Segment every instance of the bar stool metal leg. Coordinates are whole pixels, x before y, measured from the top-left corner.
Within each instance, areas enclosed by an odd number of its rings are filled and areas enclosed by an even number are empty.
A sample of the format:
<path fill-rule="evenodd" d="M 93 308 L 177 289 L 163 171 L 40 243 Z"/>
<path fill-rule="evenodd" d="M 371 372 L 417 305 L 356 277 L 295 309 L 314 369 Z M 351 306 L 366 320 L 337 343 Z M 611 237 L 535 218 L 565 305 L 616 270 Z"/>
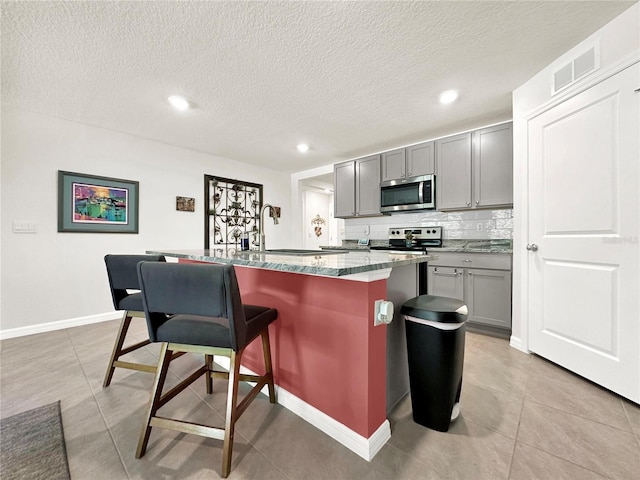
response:
<path fill-rule="evenodd" d="M 109 387 L 116 367 L 129 369 L 153 373 L 155 370 L 155 366 L 119 361 L 120 357 L 130 352 L 150 344 L 150 340 L 145 340 L 124 348 L 124 342 L 130 326 L 133 316 L 130 312 L 125 311 L 117 335 L 103 383 L 103 387 Z"/>
<path fill-rule="evenodd" d="M 272 363 L 270 345 L 268 328 L 261 331 L 262 344 L 265 366 L 269 396 L 270 403 L 276 403 L 276 400 L 274 383 L 272 367 Z"/>
<path fill-rule="evenodd" d="M 237 410 L 236 412 L 237 403 L 238 385 L 240 373 L 240 360 L 244 349 L 237 353 L 231 350 L 230 362 L 227 407 L 225 423 L 225 432 L 223 448 L 223 456 L 222 477 L 227 478 L 230 472 L 231 466 L 233 443 L 235 424 L 237 417 Z"/>
<path fill-rule="evenodd" d="M 135 457 L 140 459 L 145 453 L 151 431 L 151 420 L 155 415 L 161 404 L 162 391 L 166 378 L 170 362 L 172 357 L 172 352 L 168 349 L 169 343 L 162 343 L 159 357 L 159 361 L 156 373 L 152 387 L 152 394 L 150 398 L 145 419 L 145 426 L 141 433 Z"/>

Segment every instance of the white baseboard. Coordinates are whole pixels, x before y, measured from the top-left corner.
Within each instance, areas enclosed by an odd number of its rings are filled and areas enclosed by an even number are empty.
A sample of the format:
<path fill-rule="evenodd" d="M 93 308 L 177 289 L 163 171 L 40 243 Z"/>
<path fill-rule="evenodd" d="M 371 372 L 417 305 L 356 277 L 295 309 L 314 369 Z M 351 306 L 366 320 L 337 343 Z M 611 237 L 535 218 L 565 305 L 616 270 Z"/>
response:
<path fill-rule="evenodd" d="M 0 340 L 48 332 L 73 327 L 113 320 L 122 319 L 122 312 L 115 311 L 106 313 L 74 318 L 58 321 L 45 323 L 10 329 L 0 330 Z"/>
<path fill-rule="evenodd" d="M 277 402 L 349 449 L 367 461 L 371 461 L 391 437 L 390 423 L 386 419 L 368 439 L 364 437 L 349 428 L 281 387 L 276 386 Z M 215 362 L 225 368 L 229 369 L 229 358 L 216 356 Z M 254 375 L 256 374 L 243 366 L 241 372 Z M 266 385 L 260 392 L 268 396 L 268 389 Z"/>

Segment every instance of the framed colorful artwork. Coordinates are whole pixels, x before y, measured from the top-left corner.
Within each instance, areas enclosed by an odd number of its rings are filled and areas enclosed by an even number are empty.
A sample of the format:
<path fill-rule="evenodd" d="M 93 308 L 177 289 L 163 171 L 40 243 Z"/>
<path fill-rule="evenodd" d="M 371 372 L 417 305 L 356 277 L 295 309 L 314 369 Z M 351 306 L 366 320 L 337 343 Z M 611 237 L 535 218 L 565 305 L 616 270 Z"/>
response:
<path fill-rule="evenodd" d="M 65 171 L 58 171 L 58 232 L 101 233 L 138 233 L 138 216 L 139 182 L 115 178 L 105 177 Z"/>

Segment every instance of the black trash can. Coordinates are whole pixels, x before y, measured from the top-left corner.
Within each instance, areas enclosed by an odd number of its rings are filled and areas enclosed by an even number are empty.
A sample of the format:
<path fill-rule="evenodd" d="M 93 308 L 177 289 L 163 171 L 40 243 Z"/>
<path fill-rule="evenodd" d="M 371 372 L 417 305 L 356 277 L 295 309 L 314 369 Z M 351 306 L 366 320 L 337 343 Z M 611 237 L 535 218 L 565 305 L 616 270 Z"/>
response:
<path fill-rule="evenodd" d="M 452 298 L 429 295 L 421 295 L 407 301 L 402 305 L 400 314 L 404 315 L 407 343 L 410 389 L 414 422 L 435 430 L 444 432 L 448 431 L 450 423 L 460 414 L 459 403 L 462 383 L 465 337 L 465 325 L 468 311 L 464 302 Z"/>

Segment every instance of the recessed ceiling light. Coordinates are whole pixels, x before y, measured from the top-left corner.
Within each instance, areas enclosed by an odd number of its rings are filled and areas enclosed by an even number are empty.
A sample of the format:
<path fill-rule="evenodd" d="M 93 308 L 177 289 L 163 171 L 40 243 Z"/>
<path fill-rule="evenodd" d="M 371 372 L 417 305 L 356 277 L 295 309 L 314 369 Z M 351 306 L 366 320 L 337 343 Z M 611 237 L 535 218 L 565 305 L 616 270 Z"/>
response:
<path fill-rule="evenodd" d="M 439 99 L 441 103 L 446 104 L 454 102 L 458 97 L 458 92 L 454 90 L 448 90 L 440 94 Z"/>
<path fill-rule="evenodd" d="M 302 153 L 304 153 L 308 151 L 309 149 L 309 145 L 305 144 L 298 144 L 297 146 L 297 150 Z"/>
<path fill-rule="evenodd" d="M 176 109 L 182 111 L 189 109 L 190 105 L 188 101 L 183 97 L 175 95 L 173 95 L 168 97 L 168 100 L 171 105 Z"/>

